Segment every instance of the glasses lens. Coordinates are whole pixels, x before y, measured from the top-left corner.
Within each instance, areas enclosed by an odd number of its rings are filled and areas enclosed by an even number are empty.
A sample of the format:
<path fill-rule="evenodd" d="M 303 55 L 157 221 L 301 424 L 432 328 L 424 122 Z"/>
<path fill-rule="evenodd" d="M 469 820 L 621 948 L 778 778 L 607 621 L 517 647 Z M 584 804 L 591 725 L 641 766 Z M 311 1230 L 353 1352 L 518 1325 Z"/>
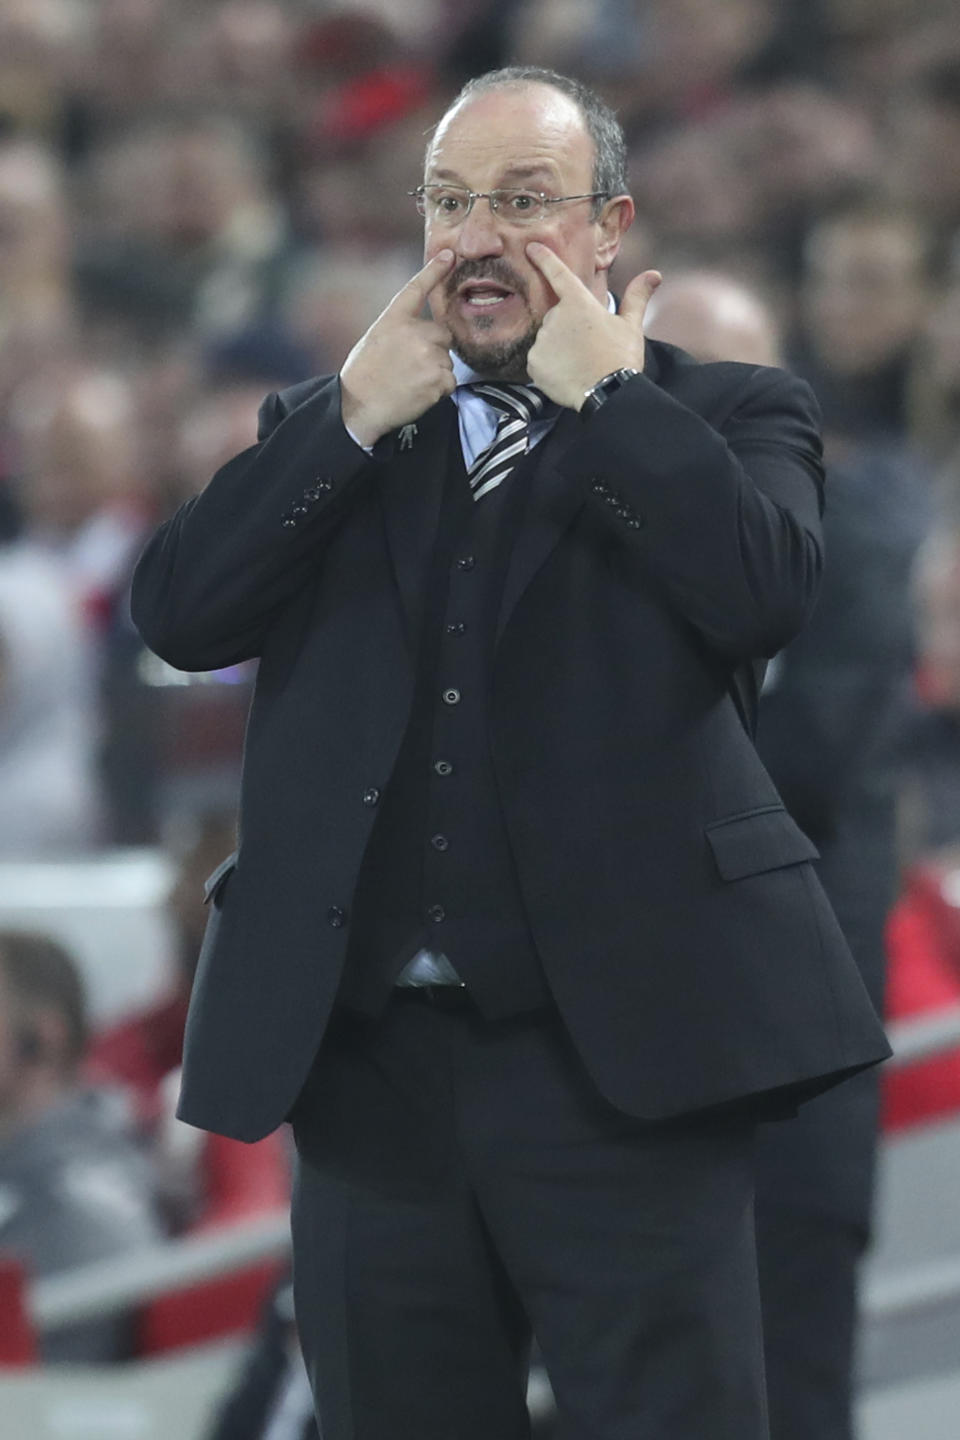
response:
<path fill-rule="evenodd" d="M 523 225 L 542 218 L 545 211 L 543 197 L 540 193 L 514 189 L 503 189 L 491 193 L 491 201 L 497 213 L 510 223 Z"/>
<path fill-rule="evenodd" d="M 429 220 L 455 224 L 464 218 L 470 207 L 469 191 L 459 186 L 424 186 L 418 200 L 418 210 Z"/>
<path fill-rule="evenodd" d="M 417 210 L 430 222 L 435 224 L 456 225 L 462 222 L 471 209 L 471 192 L 464 187 L 440 184 L 423 186 L 416 194 Z M 524 225 L 542 219 L 546 213 L 546 203 L 541 193 L 510 188 L 496 190 L 483 197 L 489 200 L 491 211 L 504 221 L 511 224 Z"/>

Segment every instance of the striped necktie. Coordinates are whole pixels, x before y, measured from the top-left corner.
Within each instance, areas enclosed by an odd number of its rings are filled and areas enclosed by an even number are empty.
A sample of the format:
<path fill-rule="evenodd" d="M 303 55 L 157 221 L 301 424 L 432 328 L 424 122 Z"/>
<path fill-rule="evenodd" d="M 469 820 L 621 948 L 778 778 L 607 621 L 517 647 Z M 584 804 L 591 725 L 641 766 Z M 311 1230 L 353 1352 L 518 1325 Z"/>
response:
<path fill-rule="evenodd" d="M 474 500 L 479 500 L 499 485 L 510 473 L 529 446 L 531 423 L 549 418 L 558 410 L 542 392 L 530 385 L 485 382 L 470 384 L 467 388 L 499 411 L 496 433 L 491 444 L 476 457 L 468 472 L 468 479 Z"/>

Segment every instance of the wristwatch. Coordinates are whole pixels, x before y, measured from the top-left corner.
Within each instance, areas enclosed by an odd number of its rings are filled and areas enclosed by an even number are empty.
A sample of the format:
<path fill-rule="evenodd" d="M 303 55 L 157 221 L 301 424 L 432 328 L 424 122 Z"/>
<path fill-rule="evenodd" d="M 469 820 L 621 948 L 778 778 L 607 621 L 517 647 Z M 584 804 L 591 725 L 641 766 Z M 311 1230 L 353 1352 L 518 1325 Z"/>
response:
<path fill-rule="evenodd" d="M 633 368 L 625 367 L 614 371 L 599 380 L 594 386 L 587 390 L 579 411 L 580 416 L 584 419 L 588 419 L 618 390 L 628 381 L 643 372 Z"/>

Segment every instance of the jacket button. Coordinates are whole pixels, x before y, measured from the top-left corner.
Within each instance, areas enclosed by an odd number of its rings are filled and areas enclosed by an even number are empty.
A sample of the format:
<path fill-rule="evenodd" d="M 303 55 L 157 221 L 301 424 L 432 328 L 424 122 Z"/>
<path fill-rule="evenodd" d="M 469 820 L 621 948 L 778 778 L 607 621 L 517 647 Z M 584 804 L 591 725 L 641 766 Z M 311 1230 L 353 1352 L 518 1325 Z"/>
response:
<path fill-rule="evenodd" d="M 439 759 L 433 763 L 433 769 L 438 776 L 447 777 L 453 773 L 454 767 L 452 763 L 447 760 Z"/>
<path fill-rule="evenodd" d="M 457 559 L 456 564 L 457 569 L 465 572 L 473 570 L 477 561 L 474 556 L 468 554 Z"/>
<path fill-rule="evenodd" d="M 591 489 L 594 494 L 603 497 L 609 493 L 609 488 L 605 482 L 600 479 L 594 479 L 591 485 Z"/>
<path fill-rule="evenodd" d="M 632 529 L 642 529 L 645 522 L 642 517 L 634 515 L 627 522 L 628 527 Z"/>
<path fill-rule="evenodd" d="M 427 911 L 427 915 L 430 921 L 437 924 L 442 923 L 446 917 L 446 913 L 444 907 L 439 904 L 434 904 L 429 907 Z"/>
<path fill-rule="evenodd" d="M 443 703 L 449 706 L 454 706 L 460 703 L 461 697 L 461 692 L 456 687 L 449 687 L 442 692 Z"/>
<path fill-rule="evenodd" d="M 460 621 L 448 623 L 445 628 L 448 634 L 458 636 L 462 636 L 467 630 L 466 622 Z"/>
<path fill-rule="evenodd" d="M 441 852 L 446 851 L 449 847 L 449 840 L 444 834 L 439 833 L 432 836 L 430 842 L 431 846 L 436 850 Z"/>
<path fill-rule="evenodd" d="M 347 916 L 346 910 L 339 906 L 334 905 L 328 908 L 326 916 L 328 925 L 332 928 L 337 929 L 342 928 L 346 924 Z"/>
<path fill-rule="evenodd" d="M 296 528 L 298 524 L 298 520 L 290 515 L 283 515 L 281 523 L 284 528 Z"/>
<path fill-rule="evenodd" d="M 376 787 L 369 787 L 364 792 L 362 798 L 362 802 L 365 806 L 372 807 L 377 805 L 381 797 L 381 791 Z"/>

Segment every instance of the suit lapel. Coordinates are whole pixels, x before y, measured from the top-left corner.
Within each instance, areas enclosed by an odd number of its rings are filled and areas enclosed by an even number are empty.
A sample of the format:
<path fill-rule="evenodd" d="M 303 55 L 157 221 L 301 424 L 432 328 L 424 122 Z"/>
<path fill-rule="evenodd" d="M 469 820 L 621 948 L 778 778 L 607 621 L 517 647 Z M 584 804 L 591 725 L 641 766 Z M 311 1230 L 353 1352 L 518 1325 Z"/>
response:
<path fill-rule="evenodd" d="M 537 571 L 559 541 L 586 499 L 583 486 L 576 478 L 563 475 L 555 468 L 563 454 L 583 433 L 583 423 L 577 413 L 571 410 L 563 410 L 552 433 L 532 452 L 535 459 L 526 512 L 509 562 L 499 614 L 496 638 L 498 642 L 519 599 Z M 656 347 L 648 340 L 645 345 L 644 373 L 655 384 L 660 384 L 661 366 Z"/>
<path fill-rule="evenodd" d="M 375 458 L 384 462 L 379 487 L 387 540 L 404 615 L 405 631 L 411 655 L 415 654 L 423 616 L 425 585 L 438 527 L 442 498 L 453 440 L 459 441 L 456 407 L 448 400 L 431 407 L 417 422 L 415 433 L 391 432 L 376 447 Z"/>
<path fill-rule="evenodd" d="M 575 411 L 563 410 L 552 432 L 531 453 L 532 472 L 524 513 L 508 564 L 497 625 L 498 642 L 516 604 L 537 571 L 557 544 L 585 500 L 583 488 L 576 479 L 561 475 L 556 467 L 558 460 L 578 435 L 582 423 Z"/>

